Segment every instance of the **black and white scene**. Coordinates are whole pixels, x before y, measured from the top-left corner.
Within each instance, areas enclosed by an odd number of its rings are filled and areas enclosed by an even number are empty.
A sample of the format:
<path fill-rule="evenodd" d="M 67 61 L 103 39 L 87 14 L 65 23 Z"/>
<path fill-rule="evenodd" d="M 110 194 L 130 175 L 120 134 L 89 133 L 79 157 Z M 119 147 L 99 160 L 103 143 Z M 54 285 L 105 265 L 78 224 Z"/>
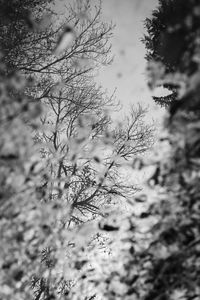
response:
<path fill-rule="evenodd" d="M 0 300 L 200 300 L 200 0 L 0 0 Z"/>

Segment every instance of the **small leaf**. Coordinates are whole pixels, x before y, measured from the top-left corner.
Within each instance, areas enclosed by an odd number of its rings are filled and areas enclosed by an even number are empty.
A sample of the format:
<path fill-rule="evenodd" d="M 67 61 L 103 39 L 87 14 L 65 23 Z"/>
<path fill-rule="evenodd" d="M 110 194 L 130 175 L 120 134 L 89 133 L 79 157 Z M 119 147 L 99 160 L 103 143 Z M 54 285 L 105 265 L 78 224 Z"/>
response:
<path fill-rule="evenodd" d="M 63 31 L 63 32 L 59 38 L 57 42 L 57 45 L 55 49 L 55 55 L 60 55 L 63 51 L 67 49 L 71 46 L 73 41 L 74 41 L 75 35 L 75 34 L 73 30 L 70 26 L 66 25 Z"/>
<path fill-rule="evenodd" d="M 101 230 L 108 231 L 109 232 L 114 231 L 118 231 L 119 229 L 119 227 L 106 224 L 102 225 L 100 224 L 99 226 Z"/>

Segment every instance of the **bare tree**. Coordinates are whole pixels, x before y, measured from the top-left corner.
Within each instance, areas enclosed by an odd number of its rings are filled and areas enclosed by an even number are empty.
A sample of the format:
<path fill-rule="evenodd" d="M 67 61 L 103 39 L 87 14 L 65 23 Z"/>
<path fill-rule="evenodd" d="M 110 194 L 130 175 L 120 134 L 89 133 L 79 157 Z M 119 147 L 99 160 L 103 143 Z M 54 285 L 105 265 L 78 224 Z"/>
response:
<path fill-rule="evenodd" d="M 126 184 L 121 178 L 121 169 L 125 166 L 130 165 L 136 155 L 143 153 L 148 149 L 152 143 L 152 127 L 144 124 L 143 119 L 145 110 L 140 107 L 134 109 L 132 106 L 130 116 L 124 118 L 123 124 L 119 124 L 114 127 L 109 116 L 106 115 L 102 107 L 105 109 L 112 105 L 112 98 L 104 98 L 101 89 L 96 89 L 95 85 L 87 87 L 85 84 L 81 90 L 80 86 L 77 90 L 73 87 L 70 93 L 65 94 L 65 88 L 58 91 L 56 96 L 48 98 L 46 103 L 50 108 L 47 115 L 42 118 L 42 122 L 48 127 L 37 136 L 45 141 L 46 145 L 52 145 L 50 152 L 48 146 L 42 150 L 44 154 L 52 156 L 52 153 L 57 153 L 59 157 L 57 165 L 50 163 L 51 175 L 55 182 L 49 187 L 50 193 L 50 198 L 60 198 L 64 199 L 71 204 L 72 214 L 72 219 L 78 222 L 88 218 L 88 213 L 93 215 L 101 213 L 99 209 L 105 202 L 109 202 L 112 197 L 122 197 L 126 199 L 133 196 L 137 189 L 136 184 Z"/>
<path fill-rule="evenodd" d="M 3 29 L 14 33 L 16 45 L 8 44 L 4 46 L 4 57 L 6 61 L 12 62 L 13 67 L 29 78 L 34 77 L 34 84 L 26 88 L 25 92 L 30 102 L 39 102 L 43 104 L 44 112 L 41 120 L 42 128 L 35 135 L 43 144 L 41 151 L 48 161 L 49 178 L 44 179 L 41 189 L 47 189 L 49 199 L 65 197 L 72 206 L 73 211 L 77 210 L 83 215 L 87 212 L 94 214 L 99 213 L 99 206 L 112 195 L 118 195 L 126 197 L 136 190 L 134 186 L 126 186 L 121 182 L 119 173 L 119 159 L 130 160 L 138 153 L 146 151 L 151 135 L 151 129 L 143 126 L 142 121 L 143 112 L 141 108 L 137 111 L 132 110 L 129 117 L 116 129 L 112 129 L 110 117 L 104 111 L 116 107 L 113 94 L 110 98 L 92 81 L 99 66 L 111 64 L 112 59 L 110 53 L 111 47 L 108 41 L 112 34 L 113 25 L 103 23 L 101 19 L 101 2 L 93 6 L 90 0 L 80 1 L 75 1 L 73 6 L 68 6 L 58 21 L 50 6 L 43 3 L 40 8 L 37 1 L 31 4 L 28 0 L 23 5 L 19 3 L 11 8 L 13 13 L 19 11 L 17 22 L 12 22 L 12 26 L 8 29 Z M 102 159 L 94 155 L 86 154 L 94 144 L 108 154 L 106 158 Z M 112 150 L 104 150 L 112 144 Z M 98 167 L 94 168 L 94 160 Z M 101 176 L 97 170 L 101 168 Z M 28 28 L 22 28 L 25 23 Z M 66 37 L 66 42 L 61 45 Z M 52 158 L 56 156 L 56 162 Z M 111 142 L 106 141 L 111 138 Z M 89 123 L 85 122 L 87 118 Z"/>
<path fill-rule="evenodd" d="M 90 1 L 76 1 L 74 7 L 69 7 L 59 21 L 54 23 L 55 19 L 53 15 L 50 25 L 43 30 L 38 30 L 38 26 L 49 11 L 48 7 L 45 13 L 41 13 L 36 18 L 36 11 L 31 12 L 33 31 L 24 37 L 21 50 L 15 60 L 15 67 L 28 77 L 34 77 L 34 85 L 26 89 L 26 93 L 31 101 L 38 101 L 42 103 L 44 108 L 44 113 L 41 119 L 42 130 L 35 135 L 44 145 L 42 152 L 48 160 L 49 179 L 45 179 L 42 187 L 48 190 L 48 198 L 65 198 L 75 212 L 73 219 L 77 221 L 81 219 L 75 216 L 78 210 L 83 217 L 85 213 L 99 214 L 99 206 L 113 195 L 127 196 L 136 190 L 135 186 L 126 186 L 121 182 L 116 157 L 130 160 L 135 155 L 146 150 L 149 141 L 151 129 L 144 127 L 141 120 L 144 112 L 140 109 L 136 112 L 132 110 L 130 118 L 126 119 L 121 128 L 116 129 L 109 134 L 111 119 L 104 111 L 115 107 L 114 96 L 108 97 L 93 81 L 94 74 L 100 65 L 107 65 L 111 62 L 109 38 L 112 34 L 113 25 L 104 24 L 101 20 L 101 4 L 93 6 Z M 115 149 L 109 152 L 109 156 L 103 160 L 91 155 L 85 158 L 87 150 L 96 143 L 96 147 L 104 147 L 106 133 L 111 140 Z M 61 42 L 63 35 L 67 35 L 72 40 L 60 51 L 55 51 Z M 90 124 L 80 124 L 88 118 Z M 95 170 L 94 165 L 94 160 L 99 165 Z M 51 157 L 59 157 L 56 163 Z M 80 131 L 84 132 L 80 140 Z M 101 177 L 99 173 L 96 169 L 101 169 Z"/>

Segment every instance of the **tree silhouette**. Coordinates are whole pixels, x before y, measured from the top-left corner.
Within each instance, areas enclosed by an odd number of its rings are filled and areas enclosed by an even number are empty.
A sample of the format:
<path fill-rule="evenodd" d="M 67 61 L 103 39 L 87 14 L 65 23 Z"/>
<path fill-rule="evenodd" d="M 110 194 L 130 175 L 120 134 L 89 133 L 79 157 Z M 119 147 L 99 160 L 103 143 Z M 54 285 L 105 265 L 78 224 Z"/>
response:
<path fill-rule="evenodd" d="M 174 0 L 164 1 L 160 0 L 158 8 L 153 13 L 151 19 L 146 19 L 145 24 L 147 31 L 147 35 L 145 35 L 143 40 L 147 50 L 146 60 L 150 62 L 152 61 L 159 62 L 159 61 L 163 63 L 165 68 L 164 75 L 176 72 L 177 73 L 183 73 L 189 76 L 195 73 L 198 67 L 198 43 L 196 37 L 198 36 L 199 28 L 199 12 L 198 14 L 199 5 L 198 1 L 193 1 L 193 0 L 185 2 L 179 0 L 173 1 Z M 174 82 L 167 79 L 162 85 L 169 90 L 169 95 L 161 97 L 153 97 L 156 103 L 166 107 L 178 100 L 178 93 L 179 87 L 175 81 Z"/>
<path fill-rule="evenodd" d="M 30 102 L 40 101 L 45 109 L 41 120 L 44 130 L 37 133 L 35 139 L 52 146 L 51 151 L 44 146 L 42 150 L 49 162 L 47 166 L 51 180 L 44 180 L 41 189 L 41 196 L 43 188 L 48 189 L 48 198 L 52 199 L 64 197 L 71 205 L 74 212 L 79 213 L 79 217 L 72 215 L 72 219 L 77 222 L 81 221 L 80 214 L 86 219 L 87 212 L 98 215 L 100 206 L 113 195 L 126 196 L 125 190 L 135 192 L 136 186 L 126 187 L 119 181 L 114 183 L 114 177 L 118 177 L 116 165 L 112 159 L 113 153 L 103 161 L 98 159 L 104 174 L 99 183 L 98 173 L 93 166 L 94 157 L 79 157 L 78 162 L 76 155 L 71 155 L 70 144 L 66 144 L 66 140 L 74 140 L 74 144 L 81 152 L 86 142 L 86 148 L 97 142 L 100 136 L 104 135 L 109 128 L 111 121 L 104 111 L 110 108 L 115 109 L 114 96 L 107 97 L 100 87 L 95 86 L 93 77 L 100 64 L 105 66 L 111 63 L 109 38 L 112 34 L 113 25 L 103 23 L 100 18 L 101 14 L 101 5 L 91 6 L 90 0 L 82 2 L 75 2 L 74 7 L 68 7 L 64 16 L 57 22 L 52 14 L 52 22 L 47 28 L 38 30 L 38 25 L 49 11 L 47 7 L 38 17 L 36 12 L 32 11 L 33 30 L 24 39 L 19 46 L 20 50 L 16 53 L 15 68 L 27 77 L 34 78 L 34 83 L 24 91 L 28 96 Z M 118 155 L 130 160 L 136 153 L 138 148 L 138 153 L 147 150 L 146 145 L 150 144 L 152 129 L 142 125 L 141 120 L 144 112 L 140 109 L 130 116 L 132 117 L 123 124 L 131 131 L 138 130 L 137 134 L 129 147 L 133 147 L 132 155 L 126 155 L 123 151 L 128 147 L 123 147 Z M 70 43 L 59 53 L 56 49 L 65 34 L 71 38 Z M 52 148 L 54 153 L 59 153 L 62 157 L 56 164 L 51 162 Z M 107 180 L 115 172 L 111 189 L 103 183 L 105 175 Z M 91 124 L 84 124 L 85 128 L 80 128 L 80 121 L 87 118 Z M 78 136 L 78 131 L 84 131 L 85 135 L 80 143 Z M 123 140 L 122 135 L 119 130 L 120 136 L 113 140 L 114 144 L 119 140 Z M 145 146 L 136 148 L 137 137 L 139 142 Z M 91 131 L 89 137 L 87 130 Z M 131 122 L 135 125 L 132 129 Z M 36 14 L 37 18 L 33 19 Z"/>

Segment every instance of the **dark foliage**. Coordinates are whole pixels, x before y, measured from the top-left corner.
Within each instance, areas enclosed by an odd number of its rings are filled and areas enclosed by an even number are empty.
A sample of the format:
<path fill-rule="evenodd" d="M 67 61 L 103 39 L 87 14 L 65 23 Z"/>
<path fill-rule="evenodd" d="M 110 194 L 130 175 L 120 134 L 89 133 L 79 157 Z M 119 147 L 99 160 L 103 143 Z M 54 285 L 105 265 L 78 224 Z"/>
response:
<path fill-rule="evenodd" d="M 169 73 L 179 72 L 189 76 L 193 74 L 197 71 L 199 62 L 198 63 L 199 44 L 198 39 L 199 35 L 200 19 L 199 14 L 200 4 L 198 0 L 180 1 L 182 0 L 160 0 L 158 8 L 154 11 L 151 19 L 146 19 L 145 24 L 147 32 L 143 40 L 145 44 L 147 51 L 146 57 L 148 61 L 161 61 L 165 67 L 165 74 L 171 74 Z M 169 96 L 159 97 L 153 99 L 162 106 L 168 106 L 175 101 L 178 100 L 177 85 L 175 82 L 171 81 L 167 86 L 163 85 L 165 87 L 169 90 Z"/>

